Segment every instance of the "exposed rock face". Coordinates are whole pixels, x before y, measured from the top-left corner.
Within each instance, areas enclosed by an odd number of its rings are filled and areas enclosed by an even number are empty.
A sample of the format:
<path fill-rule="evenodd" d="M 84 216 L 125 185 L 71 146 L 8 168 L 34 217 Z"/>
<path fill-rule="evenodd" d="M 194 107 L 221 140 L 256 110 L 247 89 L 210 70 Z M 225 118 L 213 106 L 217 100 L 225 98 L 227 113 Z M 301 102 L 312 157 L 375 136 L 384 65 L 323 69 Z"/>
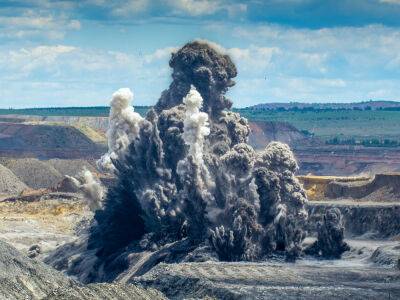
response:
<path fill-rule="evenodd" d="M 382 268 L 375 268 L 346 265 L 314 265 L 310 266 L 299 264 L 285 264 L 261 263 L 257 264 L 244 262 L 240 263 L 205 262 L 200 263 L 160 264 L 145 275 L 133 280 L 147 286 L 159 289 L 170 299 L 205 299 L 209 298 L 224 299 L 359 299 L 396 299 L 400 297 L 400 274 L 398 270 L 390 270 Z"/>
<path fill-rule="evenodd" d="M 391 174 L 376 174 L 371 180 L 364 182 L 346 183 L 348 182 L 336 182 L 334 181 L 327 185 L 326 197 L 335 199 L 338 198 L 348 198 L 378 201 L 391 201 L 396 202 L 400 201 L 400 173 L 393 173 Z"/>
<path fill-rule="evenodd" d="M 367 236 L 379 239 L 384 239 L 396 237 L 400 232 L 400 220 L 399 216 L 400 208 L 400 204 L 396 203 L 380 203 L 362 202 L 344 201 L 338 200 L 336 201 L 321 201 L 309 202 L 308 209 L 310 217 L 308 222 L 309 226 L 309 232 L 317 232 L 318 230 L 316 224 L 323 221 L 323 216 L 326 210 L 332 208 L 336 208 L 340 210 L 343 217 L 343 221 L 345 229 L 345 237 Z"/>
<path fill-rule="evenodd" d="M 227 261 L 258 260 L 275 253 L 281 254 L 292 261 L 301 253 L 301 244 L 305 236 L 303 229 L 307 215 L 305 208 L 307 200 L 303 189 L 294 175 L 298 168 L 296 160 L 287 145 L 275 142 L 267 146 L 264 151 L 257 153 L 247 143 L 250 129 L 246 120 L 236 113 L 229 111 L 231 104 L 225 97 L 226 90 L 235 83 L 231 79 L 236 76 L 236 69 L 229 57 L 219 52 L 207 43 L 193 41 L 172 55 L 170 64 L 173 69 L 173 81 L 169 89 L 165 91 L 156 105 L 138 125 L 137 135 L 123 152 L 115 154 L 112 160 L 118 180 L 116 184 L 109 189 L 102 209 L 97 210 L 87 244 L 87 252 L 70 264 L 69 270 L 72 274 L 87 262 L 92 270 L 85 276 L 79 277 L 84 281 L 112 281 L 122 272 L 138 264 L 132 257 L 146 251 L 154 253 L 140 259 L 141 263 L 145 260 L 143 270 L 147 270 L 161 261 L 173 262 L 202 259 L 206 257 Z M 68 255 L 64 248 L 63 256 Z"/>
<path fill-rule="evenodd" d="M 97 284 L 86 286 L 66 277 L 61 273 L 38 261 L 24 256 L 15 249 L 4 242 L 0 241 L 0 298 L 5 299 L 102 299 L 165 299 L 162 294 L 154 290 L 140 288 L 133 285 L 109 284 Z"/>
<path fill-rule="evenodd" d="M 248 123 L 250 123 L 251 133 L 249 137 L 249 144 L 253 146 L 256 149 L 262 149 L 269 143 L 273 141 L 279 141 L 287 144 L 291 146 L 306 146 L 312 142 L 311 138 L 307 135 L 289 123 L 285 122 L 271 121 L 252 121 Z"/>

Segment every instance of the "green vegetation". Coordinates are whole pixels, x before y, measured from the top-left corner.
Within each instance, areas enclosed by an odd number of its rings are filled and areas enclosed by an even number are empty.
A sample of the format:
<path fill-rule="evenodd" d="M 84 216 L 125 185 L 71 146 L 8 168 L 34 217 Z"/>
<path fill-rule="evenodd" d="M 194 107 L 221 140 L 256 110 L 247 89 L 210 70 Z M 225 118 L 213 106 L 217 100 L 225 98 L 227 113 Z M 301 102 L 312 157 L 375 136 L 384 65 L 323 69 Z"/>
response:
<path fill-rule="evenodd" d="M 386 139 L 379 139 L 375 138 L 369 139 L 368 138 L 360 139 L 353 138 L 347 139 L 341 139 L 338 137 L 334 137 L 334 138 L 326 140 L 326 144 L 329 145 L 352 145 L 357 146 L 361 145 L 365 147 L 398 147 L 400 146 L 400 142 L 396 140 Z"/>
<path fill-rule="evenodd" d="M 400 146 L 400 111 L 390 110 L 322 110 L 274 111 L 247 109 L 236 109 L 241 115 L 251 120 L 275 121 L 288 122 L 303 132 L 307 132 L 310 134 L 332 143 L 333 139 L 339 144 L 356 144 L 371 145 L 382 144 Z"/>

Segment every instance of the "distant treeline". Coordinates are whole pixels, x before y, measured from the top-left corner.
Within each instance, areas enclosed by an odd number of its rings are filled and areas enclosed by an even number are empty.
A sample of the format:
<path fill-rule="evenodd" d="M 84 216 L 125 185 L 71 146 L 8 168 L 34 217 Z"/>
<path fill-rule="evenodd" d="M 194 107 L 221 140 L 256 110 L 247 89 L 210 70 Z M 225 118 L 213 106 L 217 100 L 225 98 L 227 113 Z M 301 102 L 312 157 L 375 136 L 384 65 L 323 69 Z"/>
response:
<path fill-rule="evenodd" d="M 400 111 L 400 106 L 398 107 L 375 107 L 368 106 L 364 107 L 355 107 L 343 108 L 345 107 L 337 108 L 330 108 L 308 107 L 275 107 L 257 108 L 253 107 L 240 109 L 236 109 L 239 111 L 241 110 L 266 111 L 288 112 L 292 111 L 293 112 L 311 112 L 309 111 L 316 112 L 329 112 L 352 111 L 370 111 L 374 110 L 381 111 Z"/>
<path fill-rule="evenodd" d="M 335 137 L 326 141 L 326 144 L 331 145 L 352 145 L 356 146 L 358 145 L 366 147 L 399 147 L 400 145 L 399 141 L 390 139 L 379 139 L 375 138 L 357 139 L 353 138 L 345 139 L 340 139 L 339 137 Z"/>
<path fill-rule="evenodd" d="M 247 108 L 247 109 L 252 110 L 280 111 L 335 111 L 354 110 L 358 111 L 371 110 L 379 110 L 400 111 L 400 102 L 396 101 L 374 101 L 369 101 L 360 102 L 340 103 L 307 103 L 293 102 L 281 103 L 277 102 L 273 103 L 264 103 L 255 105 Z"/>
<path fill-rule="evenodd" d="M 99 117 L 104 116 L 104 117 L 109 115 L 109 107 L 101 106 L 96 107 L 60 107 L 38 108 L 14 109 L 13 108 L 7 109 L 0 109 L 0 115 L 26 115 L 49 116 L 78 116 L 82 117 L 84 116 Z M 135 111 L 142 115 L 146 114 L 150 107 L 148 106 L 135 106 Z"/>

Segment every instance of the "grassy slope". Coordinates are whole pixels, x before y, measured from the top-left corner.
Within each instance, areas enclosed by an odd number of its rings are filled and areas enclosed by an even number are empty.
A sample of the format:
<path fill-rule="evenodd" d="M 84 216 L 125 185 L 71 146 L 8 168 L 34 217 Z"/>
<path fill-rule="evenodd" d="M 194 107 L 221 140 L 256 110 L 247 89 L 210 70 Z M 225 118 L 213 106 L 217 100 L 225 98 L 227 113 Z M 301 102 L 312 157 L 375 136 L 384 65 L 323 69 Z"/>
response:
<path fill-rule="evenodd" d="M 290 123 L 301 130 L 307 130 L 317 136 L 325 138 L 330 138 L 338 136 L 342 138 L 362 138 L 366 137 L 379 139 L 388 138 L 396 140 L 400 140 L 400 111 L 360 111 L 354 110 L 330 111 L 257 111 L 246 109 L 237 110 L 243 116 L 251 120 L 285 121 Z"/>

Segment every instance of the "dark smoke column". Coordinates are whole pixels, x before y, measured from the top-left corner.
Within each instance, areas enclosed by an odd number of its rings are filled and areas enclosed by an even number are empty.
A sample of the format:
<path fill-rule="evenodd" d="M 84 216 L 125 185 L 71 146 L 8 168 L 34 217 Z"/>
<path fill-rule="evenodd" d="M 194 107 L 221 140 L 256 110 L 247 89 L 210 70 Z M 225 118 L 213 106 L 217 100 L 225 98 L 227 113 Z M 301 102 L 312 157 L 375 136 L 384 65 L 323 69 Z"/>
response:
<path fill-rule="evenodd" d="M 208 43 L 196 41 L 187 44 L 171 56 L 170 63 L 173 81 L 146 118 L 135 123 L 137 130 L 129 145 L 111 158 L 117 183 L 108 190 L 106 198 L 101 209 L 97 210 L 87 244 L 87 249 L 70 269 L 71 274 L 87 265 L 93 266 L 84 281 L 109 280 L 130 266 L 129 258 L 148 250 L 154 253 L 145 265 L 149 268 L 160 261 L 175 262 L 194 260 L 198 257 L 214 258 L 227 261 L 260 260 L 272 254 L 279 254 L 290 260 L 296 259 L 302 251 L 302 243 L 305 237 L 304 224 L 307 217 L 305 192 L 295 176 L 298 166 L 293 154 L 287 145 L 275 142 L 268 145 L 263 152 L 257 153 L 247 142 L 250 130 L 246 119 L 229 110 L 232 104 L 225 96 L 228 88 L 234 85 L 233 79 L 238 73 L 230 58 Z"/>
<path fill-rule="evenodd" d="M 187 44 L 178 51 L 172 54 L 169 64 L 173 71 L 172 75 L 173 81 L 168 90 L 164 91 L 155 107 L 157 112 L 168 109 L 180 104 L 189 91 L 192 84 L 202 96 L 204 101 L 203 110 L 207 113 L 212 116 L 218 115 L 222 110 L 231 108 L 232 102 L 224 96 L 228 89 L 236 83 L 231 79 L 237 76 L 237 69 L 228 55 L 220 54 L 211 46 L 204 42 L 196 41 Z"/>

